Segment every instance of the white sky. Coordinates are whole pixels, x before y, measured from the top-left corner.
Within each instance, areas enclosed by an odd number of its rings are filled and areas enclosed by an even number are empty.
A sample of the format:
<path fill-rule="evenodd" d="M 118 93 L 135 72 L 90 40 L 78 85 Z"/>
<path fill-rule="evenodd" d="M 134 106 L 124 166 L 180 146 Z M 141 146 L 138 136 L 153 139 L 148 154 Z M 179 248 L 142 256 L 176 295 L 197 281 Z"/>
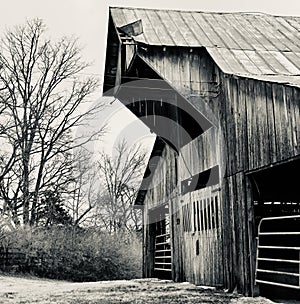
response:
<path fill-rule="evenodd" d="M 22 24 L 27 19 L 38 17 L 44 20 L 49 30 L 50 35 L 54 37 L 60 37 L 64 35 L 73 35 L 79 38 L 80 42 L 84 47 L 83 56 L 86 61 L 93 62 L 92 67 L 86 72 L 98 75 L 102 79 L 104 71 L 104 65 L 106 42 L 108 11 L 108 6 L 127 6 L 140 7 L 194 10 L 205 11 L 221 11 L 257 12 L 261 12 L 279 15 L 295 15 L 300 16 L 300 0 L 286 0 L 282 1 L 268 0 L 252 0 L 248 1 L 236 0 L 224 1 L 218 0 L 185 0 L 183 1 L 165 0 L 64 0 L 1 0 L 0 23 L 0 35 L 6 27 L 10 27 L 17 24 Z M 132 123 L 132 118 L 118 112 L 117 118 L 118 124 L 115 124 L 115 129 L 111 126 L 112 133 L 116 133 L 118 137 L 124 128 L 125 122 Z M 129 127 L 130 130 L 135 128 Z M 99 97 L 101 93 L 99 90 Z"/>

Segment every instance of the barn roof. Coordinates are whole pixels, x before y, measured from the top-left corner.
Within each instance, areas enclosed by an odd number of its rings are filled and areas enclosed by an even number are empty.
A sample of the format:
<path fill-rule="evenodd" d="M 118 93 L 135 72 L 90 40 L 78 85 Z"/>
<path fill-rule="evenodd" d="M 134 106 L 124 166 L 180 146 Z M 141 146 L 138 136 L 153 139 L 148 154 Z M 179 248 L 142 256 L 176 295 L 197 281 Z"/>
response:
<path fill-rule="evenodd" d="M 114 7 L 110 9 L 112 18 L 116 27 L 121 29 L 129 25 L 139 27 L 138 31 L 131 31 L 129 35 L 138 43 L 160 46 L 195 47 L 205 47 L 216 63 L 224 73 L 270 81 L 288 83 L 293 85 L 300 86 L 300 18 L 288 16 L 274 16 L 266 14 L 240 13 L 215 13 L 188 11 L 162 10 L 134 8 L 122 8 Z"/>

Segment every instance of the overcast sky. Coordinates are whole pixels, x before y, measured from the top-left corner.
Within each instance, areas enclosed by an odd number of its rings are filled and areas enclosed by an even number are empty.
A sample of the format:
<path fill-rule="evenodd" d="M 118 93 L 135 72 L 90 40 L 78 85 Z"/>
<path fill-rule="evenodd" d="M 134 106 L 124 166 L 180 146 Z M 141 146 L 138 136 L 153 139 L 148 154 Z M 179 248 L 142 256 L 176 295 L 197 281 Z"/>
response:
<path fill-rule="evenodd" d="M 164 8 L 205 11 L 244 12 L 261 12 L 279 15 L 295 15 L 300 16 L 300 0 L 286 0 L 282 1 L 268 0 L 250 0 L 246 1 L 238 0 L 204 0 L 186 0 L 182 1 L 166 0 L 65 0 L 1 0 L 0 23 L 0 34 L 7 27 L 24 23 L 26 19 L 38 17 L 44 20 L 49 30 L 50 35 L 54 37 L 60 37 L 64 35 L 73 35 L 80 38 L 79 39 L 84 48 L 83 55 L 86 61 L 93 62 L 93 66 L 86 72 L 98 75 L 102 79 L 104 71 L 104 65 L 106 42 L 108 11 L 108 6 L 125 6 L 157 8 Z M 119 131 L 115 131 L 119 135 L 126 129 L 122 123 L 122 118 L 125 114 L 119 114 L 110 115 L 117 117 Z M 137 129 L 132 126 L 128 130 Z M 128 120 L 127 116 L 124 121 Z"/>

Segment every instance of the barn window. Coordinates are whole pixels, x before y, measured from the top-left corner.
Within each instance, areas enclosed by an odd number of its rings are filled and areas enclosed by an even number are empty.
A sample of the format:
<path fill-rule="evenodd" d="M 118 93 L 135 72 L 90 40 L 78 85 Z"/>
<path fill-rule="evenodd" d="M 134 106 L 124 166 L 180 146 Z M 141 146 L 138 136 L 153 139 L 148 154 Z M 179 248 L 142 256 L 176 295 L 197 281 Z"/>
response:
<path fill-rule="evenodd" d="M 189 232 L 193 231 L 193 232 L 210 230 L 219 228 L 219 201 L 217 193 L 212 193 L 211 196 L 196 200 L 195 200 L 190 203 L 185 204 L 182 208 L 183 218 L 183 232 Z"/>
<path fill-rule="evenodd" d="M 218 212 L 219 212 L 218 203 L 218 195 L 214 195 L 209 198 L 207 198 L 200 200 L 195 201 L 193 207 L 194 205 L 194 212 L 195 216 L 194 223 L 195 223 L 194 227 L 194 231 L 200 231 L 212 229 L 215 229 L 219 227 Z"/>

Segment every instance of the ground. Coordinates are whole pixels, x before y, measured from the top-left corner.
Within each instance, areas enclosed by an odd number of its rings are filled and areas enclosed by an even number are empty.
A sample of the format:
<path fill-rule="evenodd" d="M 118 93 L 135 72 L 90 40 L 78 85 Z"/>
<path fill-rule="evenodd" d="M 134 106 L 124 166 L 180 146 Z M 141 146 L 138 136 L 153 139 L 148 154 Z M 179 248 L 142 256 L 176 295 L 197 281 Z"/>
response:
<path fill-rule="evenodd" d="M 115 303 L 126 304 L 170 304 L 177 303 L 188 304 L 214 303 L 227 304 L 242 304 L 246 303 L 253 304 L 269 304 L 274 302 L 261 297 L 251 298 L 242 297 L 236 294 L 232 294 L 221 291 L 199 287 L 188 283 L 176 283 L 154 279 L 150 279 L 96 282 L 82 283 L 74 283 L 63 281 L 47 280 L 35 278 L 0 275 L 0 304 L 4 303 L 25 304 L 29 303 L 44 304 L 48 303 L 61 304 L 111 304 Z"/>

